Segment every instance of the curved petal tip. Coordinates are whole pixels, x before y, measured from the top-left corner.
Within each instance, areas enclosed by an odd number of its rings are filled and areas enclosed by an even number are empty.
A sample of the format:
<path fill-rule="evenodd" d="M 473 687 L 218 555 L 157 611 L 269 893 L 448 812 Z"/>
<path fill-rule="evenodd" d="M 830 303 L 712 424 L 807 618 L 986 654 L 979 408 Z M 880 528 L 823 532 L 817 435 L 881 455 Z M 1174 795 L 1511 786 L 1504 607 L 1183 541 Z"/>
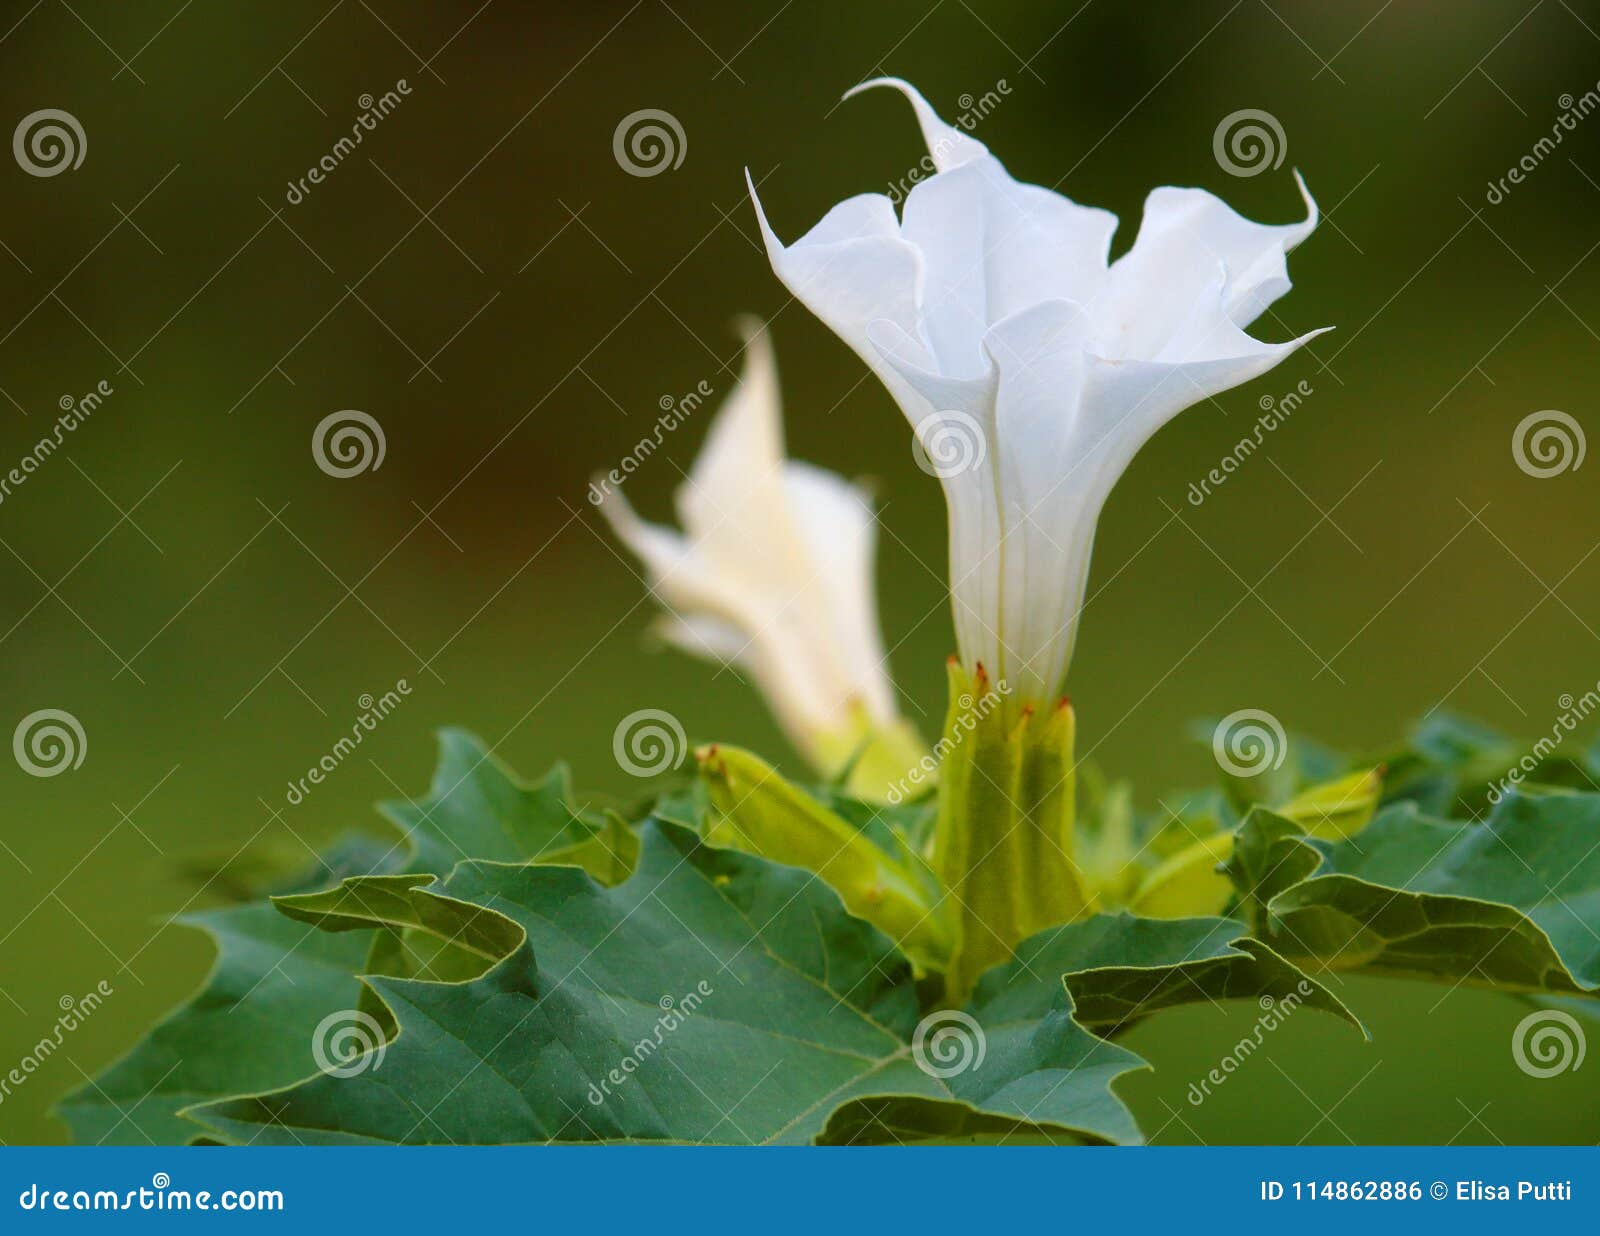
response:
<path fill-rule="evenodd" d="M 849 99 L 858 94 L 877 87 L 888 87 L 898 90 L 912 102 L 914 107 L 928 107 L 926 101 L 917 89 L 902 78 L 885 75 L 863 81 L 845 91 L 841 98 L 841 102 Z"/>
<path fill-rule="evenodd" d="M 1320 219 L 1319 209 L 1300 171 L 1296 167 L 1293 171 L 1294 179 L 1302 197 L 1307 213 L 1303 222 L 1298 226 L 1297 235 L 1293 243 L 1297 244 L 1316 228 Z"/>
<path fill-rule="evenodd" d="M 757 191 L 750 169 L 747 166 L 744 170 L 749 195 L 756 214 L 759 228 L 770 259 L 775 261 L 777 256 L 783 252 L 785 247 L 770 225 Z"/>
<path fill-rule="evenodd" d="M 765 334 L 767 326 L 766 322 L 756 314 L 750 313 L 742 313 L 734 316 L 731 322 L 732 329 L 740 338 L 747 347 L 758 337 Z"/>
<path fill-rule="evenodd" d="M 860 83 L 845 92 L 840 101 L 847 100 L 864 91 L 878 87 L 887 87 L 897 90 L 911 103 L 930 155 L 938 171 L 946 171 L 988 154 L 987 147 L 958 128 L 946 123 L 917 89 L 901 77 L 881 76 Z"/>

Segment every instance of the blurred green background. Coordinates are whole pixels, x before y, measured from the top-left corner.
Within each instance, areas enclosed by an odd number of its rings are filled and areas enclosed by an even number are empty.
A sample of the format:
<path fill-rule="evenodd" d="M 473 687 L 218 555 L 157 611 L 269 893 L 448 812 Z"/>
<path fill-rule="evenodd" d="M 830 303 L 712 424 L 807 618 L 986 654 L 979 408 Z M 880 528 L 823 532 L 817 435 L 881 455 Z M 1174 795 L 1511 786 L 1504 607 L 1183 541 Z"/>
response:
<path fill-rule="evenodd" d="M 772 319 L 794 455 L 874 480 L 882 501 L 881 613 L 908 712 L 935 726 L 952 638 L 943 591 L 944 515 L 936 483 L 915 468 L 903 419 L 855 358 L 783 292 L 759 251 L 742 177 L 751 168 L 778 232 L 791 240 L 846 194 L 888 188 L 921 153 L 906 104 L 886 91 L 834 107 L 845 88 L 882 71 L 912 78 L 948 116 L 1005 81 L 1009 92 L 977 130 L 1016 175 L 1119 212 L 1126 246 L 1150 186 L 1198 184 L 1262 221 L 1299 217 L 1290 167 L 1302 169 L 1328 220 L 1290 262 L 1297 289 L 1256 327 L 1269 338 L 1337 326 L 1269 377 L 1182 416 L 1146 449 L 1108 506 L 1071 682 L 1085 751 L 1141 797 L 1210 778 L 1210 752 L 1185 736 L 1191 718 L 1255 706 L 1338 746 L 1376 748 L 1441 706 L 1532 735 L 1600 677 L 1597 465 L 1540 481 L 1515 466 L 1512 431 L 1529 412 L 1557 408 L 1593 425 L 1600 287 L 1600 117 L 1584 119 L 1497 205 L 1485 193 L 1600 76 L 1600 7 L 1590 3 L 1000 1 L 524 4 L 345 0 L 226 6 L 46 0 L 0 19 L 5 125 L 44 107 L 70 111 L 88 139 L 83 165 L 48 179 L 0 168 L 0 462 L 19 460 L 54 423 L 60 399 L 111 384 L 104 405 L 0 507 L 0 690 L 4 734 L 38 708 L 69 710 L 88 736 L 83 766 L 47 780 L 0 766 L 0 1067 L 53 1027 L 58 999 L 110 982 L 115 997 L 0 1106 L 0 1137 L 10 1144 L 62 1138 L 48 1105 L 123 1050 L 203 978 L 210 947 L 166 916 L 216 899 L 188 870 L 244 848 L 301 855 L 351 826 L 379 826 L 370 804 L 426 787 L 436 726 L 467 725 L 527 775 L 562 757 L 593 790 L 638 789 L 612 762 L 612 728 L 640 706 L 672 710 L 692 733 L 785 752 L 761 705 L 734 676 L 646 646 L 651 607 L 585 499 L 587 483 L 651 431 L 662 399 L 731 382 L 738 360 L 730 317 L 747 310 Z M 1376 1041 L 1308 1014 L 1200 1108 L 1184 1097 L 1256 1015 L 1193 1008 L 1136 1029 L 1129 1043 L 1157 1066 L 1124 1090 L 1158 1141 L 1581 1141 L 1600 1137 L 1600 1068 L 1534 1081 L 1514 1068 L 1508 1042 L 1522 1006 L 1484 993 L 1368 981 L 1347 992 Z M 388 443 L 381 469 L 337 480 L 314 466 L 310 437 L 324 415 L 350 407 L 377 417 Z M 611 152 L 617 122 L 642 107 L 670 111 L 687 136 L 682 166 L 647 179 L 624 174 Z M 1270 111 L 1288 143 L 1283 167 L 1245 179 L 1218 167 L 1212 133 L 1241 108 Z M 1275 397 L 1305 380 L 1314 392 L 1260 453 L 1198 509 L 1185 496 Z M 414 691 L 337 773 L 296 807 L 284 793 L 378 695 L 404 677 Z M 661 516 L 705 429 L 699 415 L 627 484 L 636 505 Z M 411 91 L 326 181 L 291 206 L 286 191 L 400 78 Z"/>

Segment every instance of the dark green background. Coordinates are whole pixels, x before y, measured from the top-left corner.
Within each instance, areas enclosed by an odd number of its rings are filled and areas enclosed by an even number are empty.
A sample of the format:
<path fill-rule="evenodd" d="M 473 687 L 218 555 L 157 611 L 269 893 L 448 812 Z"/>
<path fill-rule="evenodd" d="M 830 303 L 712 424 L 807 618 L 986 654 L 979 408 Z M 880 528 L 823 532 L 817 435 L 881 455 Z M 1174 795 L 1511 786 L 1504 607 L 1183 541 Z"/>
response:
<path fill-rule="evenodd" d="M 1268 378 L 1188 413 L 1149 445 L 1108 506 L 1071 683 L 1085 750 L 1153 806 L 1164 789 L 1210 776 L 1210 753 L 1184 736 L 1190 718 L 1256 706 L 1345 747 L 1378 747 L 1429 710 L 1448 706 L 1532 735 L 1600 677 L 1599 463 L 1543 481 L 1513 463 L 1511 432 L 1528 412 L 1561 408 L 1593 427 L 1600 293 L 1600 121 L 1591 116 L 1500 206 L 1484 193 L 1600 75 L 1600 5 L 1543 3 L 979 3 L 429 3 L 140 4 L 12 0 L 0 25 L 4 131 L 39 107 L 71 110 L 89 136 L 83 167 L 46 180 L 0 166 L 0 455 L 8 468 L 54 420 L 57 400 L 111 382 L 105 407 L 0 508 L 0 731 L 40 707 L 69 709 L 89 734 L 84 766 L 46 781 L 0 766 L 0 1066 L 9 1067 L 55 1022 L 57 1000 L 109 980 L 115 996 L 0 1108 L 0 1137 L 11 1143 L 61 1138 L 47 1105 L 109 1061 L 202 978 L 209 946 L 163 919 L 196 895 L 183 864 L 253 845 L 298 855 L 372 816 L 372 801 L 425 788 L 436 726 L 468 725 L 527 774 L 565 756 L 587 788 L 635 789 L 610 756 L 613 726 L 636 707 L 669 708 L 692 733 L 784 751 L 760 705 L 734 676 L 643 646 L 651 608 L 585 500 L 586 482 L 651 430 L 662 397 L 729 383 L 738 360 L 730 317 L 751 310 L 773 320 L 794 454 L 875 481 L 882 501 L 881 611 L 908 712 L 934 723 L 951 636 L 943 592 L 943 511 L 936 484 L 914 467 L 902 418 L 853 356 L 783 293 L 757 247 L 741 169 L 752 168 L 779 233 L 791 239 L 847 193 L 885 189 L 919 154 L 908 108 L 886 92 L 833 108 L 843 89 L 882 70 L 912 78 L 947 115 L 1004 78 L 1011 92 L 978 131 L 1016 174 L 1119 212 L 1126 246 L 1150 186 L 1199 184 L 1265 221 L 1297 216 L 1290 166 L 1302 169 L 1329 219 L 1291 261 L 1297 288 L 1257 329 L 1269 338 L 1338 326 Z M 1164 1016 L 1129 1040 L 1157 1066 L 1125 1091 L 1161 1141 L 1587 1141 L 1600 1136 L 1600 1066 L 1541 1082 L 1516 1071 L 1508 1042 L 1522 1007 L 1503 996 L 1368 982 L 1347 990 L 1377 1041 L 1307 1013 L 1199 1109 L 1183 1096 L 1254 1018 L 1202 1008 Z M 335 481 L 312 465 L 312 427 L 341 407 L 376 415 L 389 443 L 381 471 Z M 1288 135 L 1284 167 L 1249 180 L 1226 175 L 1211 155 L 1217 122 L 1242 107 L 1270 110 Z M 327 783 L 294 808 L 283 792 L 357 717 L 359 697 L 406 677 L 414 694 Z M 671 111 L 688 135 L 683 166 L 647 180 L 624 175 L 611 155 L 617 121 L 647 106 Z M 1305 379 L 1315 392 L 1248 465 L 1198 510 L 1184 496 L 1275 396 Z M 287 206 L 286 189 L 399 77 L 413 93 L 305 203 Z M 704 432 L 702 415 L 628 484 L 636 503 L 658 514 Z"/>

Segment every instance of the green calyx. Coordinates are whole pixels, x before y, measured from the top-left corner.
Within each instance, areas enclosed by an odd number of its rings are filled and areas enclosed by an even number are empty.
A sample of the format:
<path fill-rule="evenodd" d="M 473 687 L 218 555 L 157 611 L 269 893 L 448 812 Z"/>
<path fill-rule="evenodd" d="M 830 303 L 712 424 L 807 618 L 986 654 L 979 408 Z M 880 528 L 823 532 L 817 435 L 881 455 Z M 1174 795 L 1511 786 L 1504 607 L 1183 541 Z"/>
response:
<path fill-rule="evenodd" d="M 938 812 L 930 856 L 934 871 L 949 893 L 957 932 L 946 980 L 951 1002 L 964 998 L 983 969 L 1009 959 L 1019 941 L 1045 928 L 1072 921 L 1089 911 L 1089 899 L 1073 857 L 1075 718 L 1067 700 L 1046 708 L 1007 700 L 1005 686 L 990 679 L 980 664 L 971 672 L 952 661 L 949 668 L 950 704 L 940 745 Z"/>
<path fill-rule="evenodd" d="M 929 755 L 926 743 L 909 721 L 896 717 L 886 722 L 873 720 L 863 709 L 856 709 L 845 724 L 830 733 L 814 735 L 810 755 L 815 766 L 852 796 L 871 803 L 896 802 L 902 793 L 907 770 L 917 766 Z"/>
<path fill-rule="evenodd" d="M 931 880 L 918 874 L 919 858 L 908 851 L 898 858 L 888 853 L 853 824 L 783 778 L 775 769 L 745 749 L 713 745 L 697 751 L 700 780 L 706 790 L 709 809 L 703 835 L 709 845 L 734 849 L 812 872 L 837 891 L 850 912 L 870 922 L 896 941 L 920 970 L 943 970 L 948 963 L 952 941 L 945 913 L 930 890 Z"/>

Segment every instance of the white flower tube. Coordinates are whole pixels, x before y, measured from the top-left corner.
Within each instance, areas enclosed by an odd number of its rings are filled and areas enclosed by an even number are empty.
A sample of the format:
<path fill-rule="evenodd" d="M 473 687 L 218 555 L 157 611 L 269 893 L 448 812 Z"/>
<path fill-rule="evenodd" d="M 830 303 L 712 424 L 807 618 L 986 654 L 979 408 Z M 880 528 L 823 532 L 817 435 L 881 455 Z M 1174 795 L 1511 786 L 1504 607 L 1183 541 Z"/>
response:
<path fill-rule="evenodd" d="M 1243 329 L 1290 287 L 1284 255 L 1315 228 L 1316 208 L 1301 182 L 1308 217 L 1286 227 L 1254 224 L 1202 189 L 1158 188 L 1149 195 L 1136 242 L 1116 263 L 1107 262 L 1116 217 L 1012 178 L 980 142 L 944 122 L 909 84 L 885 77 L 856 88 L 890 84 L 913 104 L 937 173 L 911 189 L 899 218 L 889 197 L 866 193 L 841 202 L 801 239 L 785 247 L 755 201 L 770 260 L 785 285 L 865 359 L 900 404 L 943 483 L 949 508 L 951 583 L 958 647 L 969 672 L 980 664 L 1024 701 L 1052 698 L 1065 678 L 1085 594 L 1095 527 L 1106 497 L 1139 448 L 1178 411 L 1270 370 L 1318 331 L 1280 345 L 1258 342 Z"/>
<path fill-rule="evenodd" d="M 770 343 L 758 324 L 747 322 L 745 371 L 716 415 L 700 455 L 675 498 L 683 532 L 642 520 L 619 492 L 606 486 L 600 508 L 622 541 L 643 561 L 652 591 L 668 610 L 658 628 L 668 641 L 695 654 L 735 664 L 755 683 L 792 743 L 819 769 L 832 777 L 854 763 L 853 789 L 877 794 L 921 757 L 926 749 L 897 709 L 876 613 L 873 574 L 876 528 L 869 498 L 860 488 L 833 473 L 785 458 L 776 368 Z"/>

